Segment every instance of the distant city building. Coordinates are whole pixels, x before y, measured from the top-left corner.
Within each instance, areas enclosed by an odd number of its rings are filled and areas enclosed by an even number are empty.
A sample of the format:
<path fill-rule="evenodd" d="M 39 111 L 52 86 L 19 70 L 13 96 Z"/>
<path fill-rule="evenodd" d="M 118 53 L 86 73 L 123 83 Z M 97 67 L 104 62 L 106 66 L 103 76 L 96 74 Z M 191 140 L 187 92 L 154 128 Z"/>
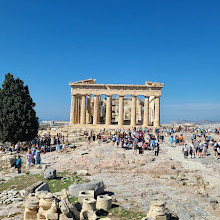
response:
<path fill-rule="evenodd" d="M 70 123 L 66 121 L 41 121 L 40 124 L 41 125 L 56 126 L 64 125 L 68 125 Z"/>

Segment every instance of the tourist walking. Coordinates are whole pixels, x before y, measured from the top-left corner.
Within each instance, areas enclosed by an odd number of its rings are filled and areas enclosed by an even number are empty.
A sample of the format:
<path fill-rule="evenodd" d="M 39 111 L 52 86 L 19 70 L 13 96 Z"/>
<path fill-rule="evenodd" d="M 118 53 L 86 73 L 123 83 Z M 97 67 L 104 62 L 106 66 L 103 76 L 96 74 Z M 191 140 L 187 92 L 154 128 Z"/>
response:
<path fill-rule="evenodd" d="M 184 156 L 184 158 L 188 158 L 188 148 L 187 143 L 186 143 L 183 148 Z"/>
<path fill-rule="evenodd" d="M 36 151 L 35 145 L 33 145 L 31 149 L 32 159 L 32 163 L 35 164 L 35 158 L 34 158 Z"/>
<path fill-rule="evenodd" d="M 122 138 L 121 141 L 121 148 L 125 147 L 124 146 L 124 138 Z"/>
<path fill-rule="evenodd" d="M 117 135 L 116 140 L 117 147 L 119 147 L 120 140 L 119 135 Z"/>
<path fill-rule="evenodd" d="M 183 141 L 183 134 L 181 134 L 179 138 L 179 142 L 182 143 Z"/>
<path fill-rule="evenodd" d="M 174 140 L 172 135 L 169 139 L 170 145 L 172 148 L 173 146 L 173 142 Z"/>
<path fill-rule="evenodd" d="M 156 156 L 160 155 L 159 154 L 159 143 L 157 143 L 154 149 L 155 155 Z"/>
<path fill-rule="evenodd" d="M 154 138 L 150 141 L 151 143 L 151 149 L 154 150 L 156 143 Z"/>
<path fill-rule="evenodd" d="M 95 141 L 95 134 L 93 132 L 93 136 L 91 137 L 93 137 L 93 141 Z"/>
<path fill-rule="evenodd" d="M 192 150 L 191 155 L 191 159 L 193 155 L 195 159 L 196 148 L 194 143 L 193 141 L 190 147 Z"/>
<path fill-rule="evenodd" d="M 135 154 L 136 156 L 137 152 L 137 148 L 138 146 L 136 141 L 135 140 L 133 144 L 134 150 L 133 154 Z"/>
<path fill-rule="evenodd" d="M 59 142 L 56 147 L 57 151 L 57 152 L 61 152 L 61 146 Z"/>
<path fill-rule="evenodd" d="M 45 155 L 46 151 L 46 146 L 43 144 L 41 148 L 41 150 Z"/>
<path fill-rule="evenodd" d="M 164 134 L 160 135 L 160 138 L 163 144 L 164 139 L 164 135 L 162 135 Z"/>
<path fill-rule="evenodd" d="M 101 145 L 101 137 L 100 132 L 97 136 L 98 141 L 98 145 Z"/>
<path fill-rule="evenodd" d="M 112 135 L 112 138 L 113 146 L 116 140 L 115 135 Z"/>
<path fill-rule="evenodd" d="M 214 154 L 217 158 L 218 154 L 217 150 L 218 146 L 218 143 L 216 142 L 215 141 L 213 149 L 214 150 Z"/>
<path fill-rule="evenodd" d="M 31 149 L 28 149 L 28 151 L 26 155 L 27 163 L 27 169 L 31 169 L 30 168 L 32 162 L 32 159 L 33 157 L 31 153 Z"/>
<path fill-rule="evenodd" d="M 202 157 L 203 157 L 203 149 L 204 145 L 201 141 L 199 144 L 199 156 Z"/>
<path fill-rule="evenodd" d="M 199 142 L 196 142 L 195 146 L 196 144 L 195 149 L 195 155 L 198 156 L 199 156 Z"/>
<path fill-rule="evenodd" d="M 207 155 L 208 145 L 206 141 L 204 141 L 203 145 L 204 143 L 203 148 L 203 155 L 206 156 Z"/>
<path fill-rule="evenodd" d="M 39 165 L 41 160 L 40 153 L 40 148 L 38 147 L 35 153 L 36 155 L 36 164 Z"/>
<path fill-rule="evenodd" d="M 88 136 L 88 143 L 90 146 L 91 142 L 91 138 L 92 137 Z"/>
<path fill-rule="evenodd" d="M 16 165 L 18 173 L 18 174 L 21 173 L 21 165 L 22 163 L 20 155 L 19 154 L 17 161 L 16 160 Z"/>
<path fill-rule="evenodd" d="M 189 153 L 192 159 L 193 152 L 193 149 L 191 144 L 189 148 Z"/>
<path fill-rule="evenodd" d="M 218 144 L 217 150 L 218 154 L 217 159 L 220 159 L 220 145 Z"/>
<path fill-rule="evenodd" d="M 56 145 L 57 141 L 54 135 L 53 140 L 53 145 Z"/>
<path fill-rule="evenodd" d="M 175 144 L 178 145 L 179 143 L 179 138 L 176 134 L 175 139 Z"/>
<path fill-rule="evenodd" d="M 143 154 L 143 143 L 144 142 L 140 141 L 139 140 L 138 145 L 139 154 Z"/>

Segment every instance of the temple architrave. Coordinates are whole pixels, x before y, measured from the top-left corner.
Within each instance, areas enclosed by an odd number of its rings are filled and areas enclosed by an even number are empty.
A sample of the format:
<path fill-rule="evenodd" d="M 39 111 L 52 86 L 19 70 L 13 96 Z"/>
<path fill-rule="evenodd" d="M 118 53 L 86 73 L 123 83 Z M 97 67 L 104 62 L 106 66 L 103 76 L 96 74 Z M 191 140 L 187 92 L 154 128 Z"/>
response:
<path fill-rule="evenodd" d="M 156 127 L 160 127 L 160 104 L 161 90 L 164 85 L 163 83 L 151 82 L 146 81 L 144 85 L 107 84 L 96 84 L 96 79 L 88 79 L 68 84 L 71 86 L 71 100 L 70 121 L 70 125 L 79 126 L 83 126 L 84 128 L 95 127 L 115 128 L 120 127 L 129 127 L 140 126 L 147 127 L 151 126 Z"/>

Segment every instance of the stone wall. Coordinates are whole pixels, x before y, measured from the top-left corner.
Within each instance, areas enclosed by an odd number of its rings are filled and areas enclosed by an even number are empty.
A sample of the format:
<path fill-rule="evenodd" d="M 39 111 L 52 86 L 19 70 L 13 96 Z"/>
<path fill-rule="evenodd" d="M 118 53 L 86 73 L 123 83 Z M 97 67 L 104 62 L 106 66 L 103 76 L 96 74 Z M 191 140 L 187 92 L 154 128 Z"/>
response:
<path fill-rule="evenodd" d="M 14 153 L 6 152 L 0 152 L 0 168 L 1 170 L 8 169 L 14 166 L 15 166 L 17 158 L 17 153 L 13 152 Z"/>

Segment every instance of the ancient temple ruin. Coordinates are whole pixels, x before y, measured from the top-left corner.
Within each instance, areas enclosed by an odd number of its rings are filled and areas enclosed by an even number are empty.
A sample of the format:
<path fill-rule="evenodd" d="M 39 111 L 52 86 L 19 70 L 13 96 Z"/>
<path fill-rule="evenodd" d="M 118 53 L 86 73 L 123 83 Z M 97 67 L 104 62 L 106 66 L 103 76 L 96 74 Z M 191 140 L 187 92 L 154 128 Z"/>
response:
<path fill-rule="evenodd" d="M 88 79 L 68 84 L 71 86 L 71 99 L 70 122 L 71 125 L 92 127 L 96 126 L 105 127 L 120 127 L 131 126 L 129 127 L 140 126 L 147 127 L 149 126 L 160 127 L 160 104 L 161 90 L 164 85 L 163 83 L 151 82 L 146 81 L 144 85 L 109 84 L 96 84 L 96 79 Z"/>

